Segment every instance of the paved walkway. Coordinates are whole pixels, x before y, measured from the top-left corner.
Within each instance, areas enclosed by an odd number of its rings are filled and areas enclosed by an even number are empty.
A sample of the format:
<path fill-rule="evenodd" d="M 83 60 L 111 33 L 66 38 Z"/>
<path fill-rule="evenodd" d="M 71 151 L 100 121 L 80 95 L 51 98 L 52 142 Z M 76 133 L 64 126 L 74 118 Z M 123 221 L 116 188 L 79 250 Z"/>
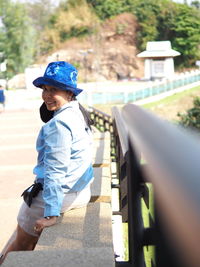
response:
<path fill-rule="evenodd" d="M 35 143 L 38 132 L 42 124 L 40 120 L 38 110 L 33 109 L 31 110 L 7 110 L 0 114 L 0 191 L 0 212 L 1 216 L 0 225 L 0 252 L 3 247 L 15 229 L 16 225 L 16 218 L 22 199 L 20 196 L 23 190 L 33 182 L 34 177 L 32 173 L 32 170 L 36 162 L 37 156 L 35 149 Z"/>

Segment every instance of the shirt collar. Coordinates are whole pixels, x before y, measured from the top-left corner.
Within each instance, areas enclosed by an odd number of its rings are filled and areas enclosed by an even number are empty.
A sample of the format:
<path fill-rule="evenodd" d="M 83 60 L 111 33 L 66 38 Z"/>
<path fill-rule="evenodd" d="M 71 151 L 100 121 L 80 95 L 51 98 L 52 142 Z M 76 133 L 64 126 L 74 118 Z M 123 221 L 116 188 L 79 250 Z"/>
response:
<path fill-rule="evenodd" d="M 79 108 L 78 103 L 79 102 L 74 100 L 72 101 L 71 101 L 65 104 L 58 110 L 54 112 L 54 116 L 55 116 L 67 108 Z"/>

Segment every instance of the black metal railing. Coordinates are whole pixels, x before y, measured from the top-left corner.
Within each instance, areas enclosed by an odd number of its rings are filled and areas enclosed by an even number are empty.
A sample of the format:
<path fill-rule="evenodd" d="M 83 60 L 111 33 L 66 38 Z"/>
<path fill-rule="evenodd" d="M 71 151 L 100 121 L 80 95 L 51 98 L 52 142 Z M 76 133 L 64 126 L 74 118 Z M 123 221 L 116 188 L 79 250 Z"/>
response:
<path fill-rule="evenodd" d="M 116 162 L 117 166 L 117 173 L 112 173 L 115 179 L 118 178 L 119 183 L 112 183 L 112 188 L 119 188 L 120 212 L 114 211 L 113 214 L 121 214 L 123 222 L 128 222 L 129 248 L 129 262 L 116 262 L 116 266 L 131 266 L 130 263 L 134 253 L 133 246 L 135 239 L 133 243 L 133 225 L 136 225 L 128 218 L 129 210 L 132 205 L 128 205 L 128 203 L 136 203 L 140 202 L 140 194 L 128 194 L 129 182 L 127 178 L 127 167 L 128 145 L 128 136 L 126 127 L 120 113 L 118 109 L 114 107 L 113 110 L 113 117 L 98 110 L 94 108 L 90 107 L 90 117 L 94 122 L 94 126 L 102 132 L 109 131 L 111 135 L 111 155 L 112 161 Z M 141 194 L 147 207 L 149 207 L 149 189 L 144 183 L 141 187 Z M 145 238 L 150 240 L 150 232 L 148 228 L 145 234 Z M 151 226 L 153 221 L 151 214 L 149 212 L 149 217 Z M 134 197 L 137 196 L 137 201 L 130 199 L 130 197 Z M 142 221 L 140 221 L 139 226 L 143 225 Z M 133 218 L 134 217 L 129 215 L 129 218 Z M 146 241 L 146 244 L 151 244 Z M 141 211 L 141 209 L 138 210 Z"/>
<path fill-rule="evenodd" d="M 200 138 L 194 133 L 162 120 L 158 118 L 154 115 L 133 104 L 128 104 L 121 110 L 114 107 L 112 110 L 112 133 L 114 141 L 117 170 L 120 186 L 120 209 L 123 221 L 128 223 L 129 260 L 122 262 L 116 262 L 117 267 L 129 266 L 138 267 L 152 266 L 161 267 L 200 267 L 200 204 L 200 166 L 199 162 L 200 156 Z M 149 219 L 149 225 L 145 225 L 142 207 L 142 203 L 145 203 Z M 152 195 L 152 191 L 151 185 L 153 186 L 154 206 L 150 208 L 149 196 Z M 147 252 L 148 259 L 145 258 L 144 250 L 154 252 L 150 257 Z M 155 250 L 149 250 L 153 246 Z"/>
<path fill-rule="evenodd" d="M 142 176 L 141 170 L 144 164 L 140 165 L 141 159 L 140 152 L 137 158 L 134 151 L 130 151 L 129 146 L 129 138 L 127 126 L 121 114 L 120 110 L 115 107 L 112 109 L 113 121 L 113 133 L 115 142 L 116 150 L 117 176 L 119 180 L 120 209 L 122 216 L 122 221 L 128 223 L 128 250 L 129 260 L 126 262 L 116 262 L 116 266 L 139 266 L 146 266 L 143 247 L 146 246 L 154 245 L 155 241 L 153 218 L 149 209 L 150 205 L 149 200 L 149 189 Z M 142 199 L 144 200 L 146 211 L 148 214 L 149 221 L 148 225 L 152 227 L 144 227 L 144 224 L 142 212 Z M 150 262 L 149 266 L 154 266 L 154 260 L 151 256 Z M 133 174 L 134 179 L 130 178 Z"/>
<path fill-rule="evenodd" d="M 111 115 L 109 115 L 99 110 L 92 107 L 89 107 L 88 112 L 89 110 L 90 117 L 93 122 L 95 127 L 100 131 L 102 132 L 106 132 L 106 131 L 110 132 L 111 136 L 110 135 L 111 141 L 110 139 L 111 151 L 111 159 L 112 161 L 116 161 L 116 155 L 114 142 L 113 133 L 113 123 Z"/>
<path fill-rule="evenodd" d="M 88 107 L 90 108 L 88 110 L 90 114 L 90 118 L 93 120 L 94 124 L 94 125 L 99 131 L 104 132 L 108 131 L 112 133 L 113 131 L 112 121 L 112 117 L 109 115 L 99 110 L 92 107 Z"/>

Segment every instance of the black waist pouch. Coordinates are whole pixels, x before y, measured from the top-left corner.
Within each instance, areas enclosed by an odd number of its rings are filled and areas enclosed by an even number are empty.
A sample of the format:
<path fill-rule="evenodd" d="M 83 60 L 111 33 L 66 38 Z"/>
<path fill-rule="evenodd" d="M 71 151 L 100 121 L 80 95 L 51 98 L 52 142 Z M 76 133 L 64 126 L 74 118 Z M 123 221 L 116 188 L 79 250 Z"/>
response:
<path fill-rule="evenodd" d="M 23 196 L 23 198 L 26 204 L 30 207 L 32 203 L 33 198 L 37 196 L 39 192 L 39 191 L 43 190 L 43 185 L 40 183 L 35 183 L 33 184 L 25 190 L 24 191 L 21 196 Z"/>

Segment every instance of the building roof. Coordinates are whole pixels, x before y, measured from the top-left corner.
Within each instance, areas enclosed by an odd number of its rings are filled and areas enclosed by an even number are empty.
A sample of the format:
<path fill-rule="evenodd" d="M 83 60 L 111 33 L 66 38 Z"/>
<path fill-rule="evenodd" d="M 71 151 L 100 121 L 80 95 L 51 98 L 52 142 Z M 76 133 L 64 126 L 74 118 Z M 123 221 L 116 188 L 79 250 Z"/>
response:
<path fill-rule="evenodd" d="M 147 42 L 146 49 L 146 51 L 144 51 L 138 54 L 137 56 L 143 58 L 149 58 L 172 57 L 179 56 L 180 54 L 179 52 L 172 49 L 171 46 L 171 42 L 169 41 L 153 41 L 151 42 Z"/>

